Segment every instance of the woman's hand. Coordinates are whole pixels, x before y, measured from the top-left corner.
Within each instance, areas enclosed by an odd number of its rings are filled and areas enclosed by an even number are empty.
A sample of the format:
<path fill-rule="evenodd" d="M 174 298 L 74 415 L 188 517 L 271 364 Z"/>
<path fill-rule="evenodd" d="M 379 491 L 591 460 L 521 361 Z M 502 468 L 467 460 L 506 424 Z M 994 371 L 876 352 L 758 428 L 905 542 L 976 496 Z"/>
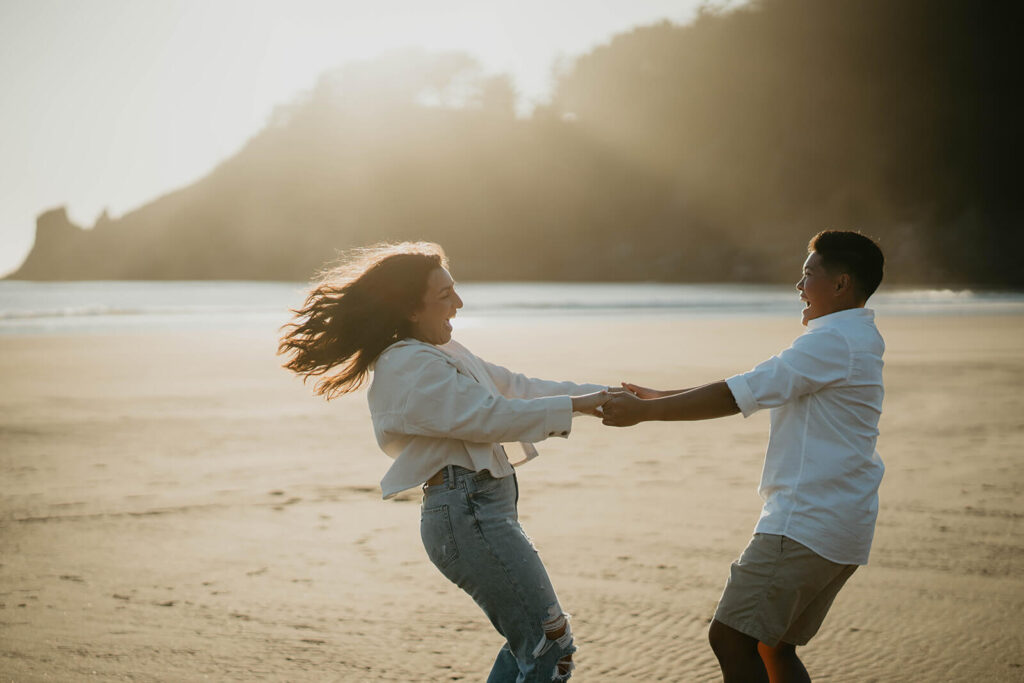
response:
<path fill-rule="evenodd" d="M 571 396 L 573 412 L 580 412 L 599 417 L 604 417 L 601 408 L 613 395 L 606 390 L 588 394 L 575 396 Z"/>
<path fill-rule="evenodd" d="M 628 392 L 641 399 L 654 399 L 663 397 L 671 394 L 674 392 L 662 391 L 641 386 L 626 382 L 622 382 L 622 387 Z"/>

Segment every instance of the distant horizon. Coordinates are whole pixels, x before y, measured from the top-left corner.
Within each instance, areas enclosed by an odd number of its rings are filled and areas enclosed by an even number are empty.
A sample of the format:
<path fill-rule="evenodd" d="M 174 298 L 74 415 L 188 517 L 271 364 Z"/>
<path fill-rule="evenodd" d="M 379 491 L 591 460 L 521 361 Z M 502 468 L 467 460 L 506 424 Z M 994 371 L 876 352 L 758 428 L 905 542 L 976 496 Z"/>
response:
<path fill-rule="evenodd" d="M 486 72 L 510 74 L 518 91 L 517 109 L 522 116 L 550 96 L 552 69 L 632 28 L 664 20 L 687 24 L 702 6 L 733 9 L 746 3 L 649 0 L 596 9 L 581 0 L 552 7 L 538 2 L 499 2 L 483 8 L 454 0 L 428 8 L 403 0 L 391 0 L 375 15 L 352 3 L 304 2 L 286 13 L 272 2 L 195 4 L 182 0 L 140 7 L 118 0 L 75 6 L 48 0 L 7 2 L 0 9 L 0 36 L 7 47 L 0 68 L 6 91 L 0 110 L 7 125 L 0 134 L 8 158 L 25 161 L 0 168 L 0 183 L 9 191 L 0 203 L 0 278 L 18 269 L 33 245 L 37 215 L 63 205 L 71 221 L 88 229 L 104 211 L 115 218 L 201 179 L 266 126 L 275 108 L 287 105 L 309 89 L 325 71 L 404 47 L 421 46 L 431 51 L 463 51 L 478 58 Z M 40 43 L 65 49 L 38 50 Z"/>

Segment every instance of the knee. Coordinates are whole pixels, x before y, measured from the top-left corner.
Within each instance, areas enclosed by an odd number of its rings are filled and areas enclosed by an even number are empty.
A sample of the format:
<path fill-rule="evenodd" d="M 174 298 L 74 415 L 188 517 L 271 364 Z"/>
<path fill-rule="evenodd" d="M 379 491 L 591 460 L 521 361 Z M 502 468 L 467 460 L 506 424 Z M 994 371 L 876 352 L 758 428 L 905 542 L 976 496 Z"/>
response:
<path fill-rule="evenodd" d="M 728 660 L 741 658 L 757 653 L 757 640 L 730 627 L 714 619 L 708 629 L 708 639 L 711 647 L 719 660 Z"/>
<path fill-rule="evenodd" d="M 548 616 L 541 624 L 544 633 L 544 637 L 534 650 L 534 656 L 538 656 L 556 646 L 559 651 L 570 654 L 574 650 L 572 633 L 569 621 L 569 615 L 561 611 L 557 603 L 549 611 Z"/>
<path fill-rule="evenodd" d="M 796 650 L 794 645 L 788 643 L 780 642 L 775 648 L 762 643 L 758 643 L 758 653 L 765 662 L 783 662 L 795 660 L 799 660 L 796 654 Z"/>
<path fill-rule="evenodd" d="M 722 624 L 718 620 L 713 620 L 708 630 L 708 640 L 712 649 L 717 653 L 728 648 L 730 641 L 729 629 Z"/>
<path fill-rule="evenodd" d="M 563 613 L 556 603 L 549 611 L 548 616 L 542 623 L 544 637 L 537 645 L 532 654 L 535 658 L 546 659 L 545 655 L 549 656 L 553 655 L 557 656 L 551 681 L 567 681 L 570 677 L 574 668 L 572 657 L 575 648 L 568 614 Z"/>

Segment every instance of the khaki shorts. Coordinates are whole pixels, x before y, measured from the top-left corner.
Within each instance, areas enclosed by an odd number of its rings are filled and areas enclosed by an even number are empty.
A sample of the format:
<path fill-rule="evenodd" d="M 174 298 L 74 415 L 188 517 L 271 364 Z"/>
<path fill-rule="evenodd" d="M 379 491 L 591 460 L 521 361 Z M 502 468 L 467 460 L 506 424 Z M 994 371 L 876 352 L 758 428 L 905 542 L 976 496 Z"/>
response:
<path fill-rule="evenodd" d="M 830 562 L 803 545 L 785 536 L 756 533 L 741 556 L 731 567 L 731 572 L 714 617 L 720 622 L 774 648 L 782 642 L 803 646 L 817 633 L 838 592 L 856 569 L 858 565 L 843 565 Z"/>

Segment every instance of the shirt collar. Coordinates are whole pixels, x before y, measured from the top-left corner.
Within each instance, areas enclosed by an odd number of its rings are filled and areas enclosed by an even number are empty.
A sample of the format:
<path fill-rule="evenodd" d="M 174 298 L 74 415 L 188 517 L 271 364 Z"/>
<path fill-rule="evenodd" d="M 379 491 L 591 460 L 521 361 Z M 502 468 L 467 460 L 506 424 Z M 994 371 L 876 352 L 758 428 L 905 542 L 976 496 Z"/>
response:
<path fill-rule="evenodd" d="M 813 329 L 830 326 L 841 323 L 848 320 L 860 319 L 866 321 L 874 321 L 875 312 L 871 309 L 859 307 L 839 311 L 810 320 L 807 324 L 808 329 Z"/>

